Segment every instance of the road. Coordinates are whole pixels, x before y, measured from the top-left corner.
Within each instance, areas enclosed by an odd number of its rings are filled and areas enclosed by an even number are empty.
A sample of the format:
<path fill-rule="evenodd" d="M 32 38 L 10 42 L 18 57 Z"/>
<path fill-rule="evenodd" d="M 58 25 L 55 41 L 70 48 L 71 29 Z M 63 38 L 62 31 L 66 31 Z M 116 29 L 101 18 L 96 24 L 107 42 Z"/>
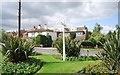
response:
<path fill-rule="evenodd" d="M 34 51 L 44 54 L 59 54 L 56 48 L 44 48 L 36 47 L 35 46 Z"/>
<path fill-rule="evenodd" d="M 35 47 L 34 51 L 44 54 L 59 54 L 56 48 L 45 48 Z M 81 50 L 80 53 L 81 56 L 88 56 L 86 55 L 91 56 L 96 56 L 97 53 L 98 55 L 98 51 L 96 50 L 88 50 L 90 51 L 86 50 Z"/>
<path fill-rule="evenodd" d="M 39 53 L 46 54 L 61 54 L 59 53 L 58 52 L 56 48 L 45 48 L 35 47 L 34 50 L 35 51 Z M 97 53 L 98 55 L 98 51 L 96 50 L 88 50 L 90 51 L 86 50 L 81 50 L 80 53 L 81 56 L 88 56 L 86 55 L 91 56 L 96 56 Z M 0 44 L 0 48 L 1 50 L 1 46 Z"/>

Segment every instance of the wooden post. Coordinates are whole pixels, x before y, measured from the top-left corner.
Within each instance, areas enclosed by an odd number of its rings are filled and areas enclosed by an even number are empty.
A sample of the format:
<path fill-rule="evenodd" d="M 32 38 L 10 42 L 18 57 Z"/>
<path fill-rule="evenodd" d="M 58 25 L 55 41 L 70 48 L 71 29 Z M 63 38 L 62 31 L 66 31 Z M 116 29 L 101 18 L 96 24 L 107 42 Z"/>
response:
<path fill-rule="evenodd" d="M 19 4 L 18 15 L 18 37 L 20 37 L 20 33 L 21 23 L 21 0 L 19 0 Z"/>

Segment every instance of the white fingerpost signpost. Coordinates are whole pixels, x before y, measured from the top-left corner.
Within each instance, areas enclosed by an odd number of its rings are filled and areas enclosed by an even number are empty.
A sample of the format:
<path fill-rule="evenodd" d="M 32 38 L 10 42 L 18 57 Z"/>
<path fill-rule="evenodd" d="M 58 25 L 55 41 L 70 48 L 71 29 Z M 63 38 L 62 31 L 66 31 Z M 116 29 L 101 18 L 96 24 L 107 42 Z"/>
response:
<path fill-rule="evenodd" d="M 66 57 L 65 50 L 65 30 L 64 30 L 66 25 L 62 22 L 61 23 L 63 26 L 63 60 L 64 62 Z"/>

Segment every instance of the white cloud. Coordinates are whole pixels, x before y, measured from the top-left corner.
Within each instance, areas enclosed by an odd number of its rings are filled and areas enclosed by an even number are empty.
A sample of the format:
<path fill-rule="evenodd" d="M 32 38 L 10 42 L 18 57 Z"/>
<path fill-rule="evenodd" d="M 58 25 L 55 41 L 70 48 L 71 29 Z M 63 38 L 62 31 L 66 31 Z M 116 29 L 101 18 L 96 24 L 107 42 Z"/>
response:
<path fill-rule="evenodd" d="M 71 2 L 74 0 L 67 1 L 69 0 L 61 0 L 64 2 L 60 2 L 54 1 L 56 2 L 49 2 L 48 0 L 44 0 L 47 2 L 35 2 L 38 0 L 34 0 L 34 2 L 25 2 L 22 3 L 22 28 L 24 28 L 28 29 L 33 27 L 34 25 L 43 24 L 47 23 L 49 25 L 47 26 L 52 28 L 52 27 L 56 28 L 61 27 L 60 22 L 60 21 L 63 17 L 69 27 L 76 27 L 72 24 L 77 23 L 79 23 L 83 21 L 86 21 L 96 19 L 101 19 L 103 18 L 113 16 L 111 15 L 117 12 L 117 2 L 107 2 L 109 0 L 107 0 L 104 2 L 102 2 L 103 0 L 100 3 L 100 0 L 92 0 L 86 1 L 88 0 L 77 2 Z M 17 28 L 16 24 L 18 11 L 18 3 L 16 2 L 3 2 L 2 5 L 2 18 L 3 22 L 2 24 L 10 26 L 11 24 L 11 29 Z M 3 27 L 6 29 L 10 29 L 10 28 L 7 28 Z M 4 0 L 6 1 L 8 0 Z M 28 1 L 30 0 L 26 0 Z M 13 25 L 13 28 L 12 27 Z"/>
<path fill-rule="evenodd" d="M 24 2 L 86 2 L 90 1 L 99 2 L 118 2 L 120 0 L 21 0 Z M 3 2 L 17 2 L 19 0 L 0 0 Z"/>
<path fill-rule="evenodd" d="M 106 34 L 110 31 L 114 32 L 113 31 L 116 29 L 112 27 L 105 25 L 107 26 L 103 26 L 102 25 L 103 29 L 101 32 L 104 34 Z"/>

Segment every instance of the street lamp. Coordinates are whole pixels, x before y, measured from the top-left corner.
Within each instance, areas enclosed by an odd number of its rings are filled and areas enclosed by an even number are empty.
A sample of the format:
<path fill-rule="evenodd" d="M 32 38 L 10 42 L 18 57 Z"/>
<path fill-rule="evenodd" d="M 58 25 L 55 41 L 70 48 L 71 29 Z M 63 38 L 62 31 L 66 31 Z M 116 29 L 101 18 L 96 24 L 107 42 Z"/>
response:
<path fill-rule="evenodd" d="M 64 62 L 66 57 L 65 50 L 65 33 L 64 29 L 66 25 L 66 23 L 65 25 L 62 21 L 61 23 L 63 26 L 63 60 Z"/>

